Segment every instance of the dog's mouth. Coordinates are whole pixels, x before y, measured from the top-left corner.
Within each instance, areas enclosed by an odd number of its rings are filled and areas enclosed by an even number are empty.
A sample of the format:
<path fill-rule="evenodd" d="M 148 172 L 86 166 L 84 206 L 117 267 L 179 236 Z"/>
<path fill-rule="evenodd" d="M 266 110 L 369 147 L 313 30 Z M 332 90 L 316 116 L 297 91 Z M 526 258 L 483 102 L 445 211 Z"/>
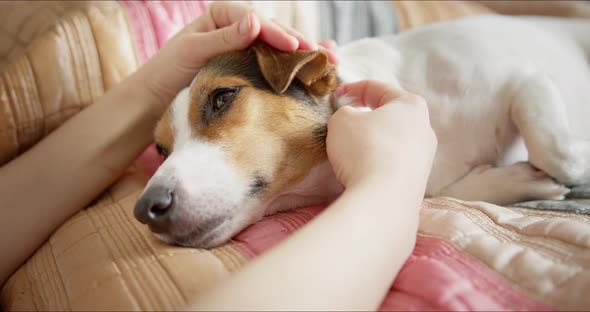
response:
<path fill-rule="evenodd" d="M 223 230 L 226 219 L 219 217 L 208 221 L 200 225 L 191 227 L 190 231 L 179 230 L 173 231 L 162 231 L 158 229 L 150 229 L 158 238 L 167 243 L 186 247 L 203 248 L 208 248 L 215 247 L 211 242 L 218 241 L 222 238 Z"/>
<path fill-rule="evenodd" d="M 155 234 L 159 234 L 166 233 L 166 230 L 156 226 L 149 224 L 148 226 L 151 232 Z"/>
<path fill-rule="evenodd" d="M 175 238 L 174 243 L 180 246 L 187 247 L 206 248 L 215 247 L 211 246 L 211 242 L 220 238 L 219 233 L 220 232 L 215 229 L 203 235 L 199 234 L 201 233 L 196 233 L 181 237 Z"/>

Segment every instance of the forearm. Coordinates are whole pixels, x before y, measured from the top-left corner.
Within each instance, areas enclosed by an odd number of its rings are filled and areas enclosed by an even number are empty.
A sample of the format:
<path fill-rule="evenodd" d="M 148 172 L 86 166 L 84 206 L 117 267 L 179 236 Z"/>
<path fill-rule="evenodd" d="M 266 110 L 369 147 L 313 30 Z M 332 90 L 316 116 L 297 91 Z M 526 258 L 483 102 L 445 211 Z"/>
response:
<path fill-rule="evenodd" d="M 413 249 L 417 227 L 419 197 L 403 189 L 408 187 L 401 182 L 377 189 L 371 186 L 360 186 L 348 190 L 324 212 L 287 240 L 211 290 L 201 295 L 190 309 L 207 310 L 277 310 L 281 309 L 374 310 L 378 307 L 394 278 Z"/>
<path fill-rule="evenodd" d="M 0 265 L 0 283 L 4 283 L 11 273 L 38 248 L 59 225 L 97 196 L 123 172 L 151 140 L 151 133 L 161 109 L 154 101 L 130 80 L 118 86 L 100 98 L 93 104 L 73 117 L 20 157 L 0 168 L 0 205 L 3 211 L 0 226 L 7 235 L 0 236 L 0 249 L 3 255 Z"/>

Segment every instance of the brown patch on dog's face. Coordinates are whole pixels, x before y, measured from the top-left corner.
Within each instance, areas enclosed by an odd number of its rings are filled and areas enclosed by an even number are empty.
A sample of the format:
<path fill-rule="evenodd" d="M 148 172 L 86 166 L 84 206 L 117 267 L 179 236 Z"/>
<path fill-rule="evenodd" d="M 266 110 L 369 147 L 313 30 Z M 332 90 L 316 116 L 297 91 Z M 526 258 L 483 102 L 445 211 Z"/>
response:
<path fill-rule="evenodd" d="M 164 114 L 157 124 L 154 134 L 156 145 L 157 151 L 161 156 L 166 157 L 173 151 L 174 139 L 174 132 L 172 128 L 172 115 L 170 107 Z"/>
<path fill-rule="evenodd" d="M 191 87 L 190 94 L 189 121 L 196 138 L 222 145 L 237 170 L 251 181 L 251 196 L 265 197 L 281 192 L 304 178 L 313 167 L 326 159 L 325 146 L 326 124 L 332 111 L 326 96 L 305 86 L 298 80 L 293 80 L 283 87 L 283 94 L 278 94 L 267 81 L 258 66 L 261 56 L 254 49 L 245 51 L 228 53 L 215 59 L 202 69 Z"/>

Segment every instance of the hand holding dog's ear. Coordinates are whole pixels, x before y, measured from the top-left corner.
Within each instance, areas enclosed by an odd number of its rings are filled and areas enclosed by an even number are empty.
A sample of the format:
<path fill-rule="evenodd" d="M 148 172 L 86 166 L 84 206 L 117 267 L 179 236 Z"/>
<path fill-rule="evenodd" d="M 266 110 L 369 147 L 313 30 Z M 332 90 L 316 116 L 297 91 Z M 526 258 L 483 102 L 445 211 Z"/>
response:
<path fill-rule="evenodd" d="M 361 106 L 372 107 L 373 111 L 362 111 L 350 106 L 345 106 L 339 109 L 331 116 L 328 124 L 327 151 L 328 157 L 338 179 L 347 188 L 362 184 L 368 184 L 379 187 L 384 185 L 387 189 L 394 183 L 391 179 L 403 178 L 406 188 L 403 194 L 415 196 L 416 200 L 423 196 L 436 150 L 437 140 L 430 123 L 428 109 L 425 100 L 418 96 L 401 90 L 394 89 L 383 83 L 375 81 L 362 81 L 340 86 L 336 91 L 336 97 L 345 96 L 352 97 Z"/>

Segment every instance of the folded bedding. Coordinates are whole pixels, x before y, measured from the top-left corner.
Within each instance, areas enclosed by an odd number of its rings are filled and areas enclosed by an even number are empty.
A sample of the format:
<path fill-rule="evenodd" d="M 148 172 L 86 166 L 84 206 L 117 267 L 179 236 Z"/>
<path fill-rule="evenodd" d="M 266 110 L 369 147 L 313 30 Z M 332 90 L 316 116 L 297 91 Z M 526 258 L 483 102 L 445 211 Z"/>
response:
<path fill-rule="evenodd" d="M 150 175 L 162 161 L 150 146 L 129 172 L 89 206 L 72 217 L 9 279 L 0 292 L 0 304 L 3 310 L 176 310 L 182 308 L 201 291 L 276 245 L 323 211 L 324 207 L 308 207 L 267 217 L 241 232 L 225 245 L 208 250 L 165 245 L 133 218 L 133 207 Z M 450 198 L 434 198 L 423 201 L 416 247 L 382 302 L 381 310 L 590 310 L 590 298 L 586 293 L 590 286 L 590 215 L 584 215 L 585 199 L 573 199 L 567 202 L 577 207 L 579 214 L 561 211 L 545 201 L 533 209 L 497 206 L 481 202 L 466 202 Z M 101 1 L 95 2 L 62 2 L 0 3 L 0 20 L 9 26 L 0 27 L 0 47 L 0 54 L 0 166 L 23 152 L 149 59 L 177 30 L 204 11 L 206 3 L 201 1 Z M 367 3 L 266 2 L 258 1 L 253 4 L 261 11 L 299 29 L 311 38 L 334 37 L 344 41 L 408 29 L 433 22 L 492 11 L 476 3 L 456 1 L 402 1 Z M 358 19 L 363 26 L 345 33 L 355 16 L 350 12 L 364 12 Z M 573 193 L 585 198 L 588 190 L 578 189 Z M 325 11 L 329 22 L 322 25 L 319 18 Z"/>

